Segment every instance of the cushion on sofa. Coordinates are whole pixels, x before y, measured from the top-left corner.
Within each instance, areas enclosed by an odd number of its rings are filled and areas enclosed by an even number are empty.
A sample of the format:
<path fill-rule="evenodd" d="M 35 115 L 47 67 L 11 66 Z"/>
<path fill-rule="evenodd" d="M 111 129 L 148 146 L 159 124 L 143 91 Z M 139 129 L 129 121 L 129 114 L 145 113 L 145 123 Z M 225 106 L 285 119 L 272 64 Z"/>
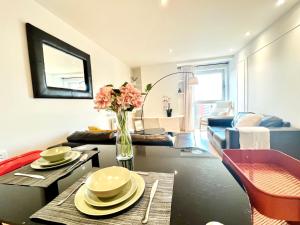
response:
<path fill-rule="evenodd" d="M 114 132 L 101 132 L 97 133 L 93 132 L 81 131 L 77 131 L 67 137 L 68 143 L 64 143 L 64 145 L 68 145 L 72 147 L 77 147 L 79 143 L 80 145 L 87 144 L 104 144 L 115 145 L 116 141 L 116 137 Z M 142 145 L 163 146 L 173 146 L 173 143 L 171 138 L 168 134 L 158 135 L 149 135 L 131 134 L 132 142 L 135 145 Z"/>
<path fill-rule="evenodd" d="M 249 114 L 244 116 L 240 118 L 239 118 L 238 122 L 235 125 L 235 127 L 247 127 L 258 126 L 260 123 L 263 117 L 262 115 L 258 114 Z"/>
<path fill-rule="evenodd" d="M 262 119 L 259 125 L 259 126 L 268 127 L 283 127 L 284 123 L 282 119 L 278 117 L 275 116 L 265 115 Z"/>
<path fill-rule="evenodd" d="M 40 158 L 40 152 L 41 154 L 42 150 L 33 150 L 35 151 L 31 151 L 18 156 L 13 157 L 0 162 L 0 176 L 15 170 L 32 162 L 39 158 Z"/>
<path fill-rule="evenodd" d="M 113 132 L 95 132 L 81 131 L 77 131 L 68 136 L 67 138 L 68 142 L 90 143 L 104 143 L 102 144 L 111 143 L 115 143 L 115 133 Z"/>
<path fill-rule="evenodd" d="M 164 135 L 145 135 L 135 134 L 131 134 L 132 141 L 134 145 L 144 145 L 161 146 L 173 146 L 173 142 L 170 136 L 166 134 Z"/>
<path fill-rule="evenodd" d="M 238 112 L 234 117 L 231 124 L 233 128 L 234 126 L 235 128 L 235 126 L 239 119 L 249 114 L 255 114 L 252 112 Z"/>

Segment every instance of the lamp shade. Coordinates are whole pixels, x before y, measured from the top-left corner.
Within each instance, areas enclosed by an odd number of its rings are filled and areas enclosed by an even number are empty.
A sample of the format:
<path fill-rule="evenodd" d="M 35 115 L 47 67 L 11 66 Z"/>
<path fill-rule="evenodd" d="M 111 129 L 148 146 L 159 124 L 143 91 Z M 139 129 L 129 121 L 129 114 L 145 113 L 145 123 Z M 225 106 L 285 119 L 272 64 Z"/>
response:
<path fill-rule="evenodd" d="M 189 85 L 198 85 L 199 83 L 198 78 L 195 76 L 194 76 L 190 78 L 188 82 Z"/>

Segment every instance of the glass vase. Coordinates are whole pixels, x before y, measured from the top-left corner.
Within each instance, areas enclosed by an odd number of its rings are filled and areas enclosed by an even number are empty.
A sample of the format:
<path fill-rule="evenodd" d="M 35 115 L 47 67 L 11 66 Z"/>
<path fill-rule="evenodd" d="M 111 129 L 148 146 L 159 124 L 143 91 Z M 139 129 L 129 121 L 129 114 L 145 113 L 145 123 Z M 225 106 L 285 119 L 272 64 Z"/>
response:
<path fill-rule="evenodd" d="M 133 152 L 132 141 L 130 133 L 128 127 L 128 112 L 126 111 L 122 111 L 118 113 L 117 114 L 117 125 L 116 144 L 116 156 L 119 161 L 131 159 L 133 156 Z"/>

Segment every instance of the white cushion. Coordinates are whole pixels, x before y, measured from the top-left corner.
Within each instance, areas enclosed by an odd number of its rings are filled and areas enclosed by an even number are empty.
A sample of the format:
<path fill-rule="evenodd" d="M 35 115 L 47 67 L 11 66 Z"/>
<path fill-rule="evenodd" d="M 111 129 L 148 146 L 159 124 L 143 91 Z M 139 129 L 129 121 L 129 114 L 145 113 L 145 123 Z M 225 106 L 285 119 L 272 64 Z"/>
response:
<path fill-rule="evenodd" d="M 262 115 L 256 114 L 248 114 L 244 116 L 239 119 L 235 126 L 236 127 L 245 127 L 258 126 L 261 121 L 263 117 Z"/>

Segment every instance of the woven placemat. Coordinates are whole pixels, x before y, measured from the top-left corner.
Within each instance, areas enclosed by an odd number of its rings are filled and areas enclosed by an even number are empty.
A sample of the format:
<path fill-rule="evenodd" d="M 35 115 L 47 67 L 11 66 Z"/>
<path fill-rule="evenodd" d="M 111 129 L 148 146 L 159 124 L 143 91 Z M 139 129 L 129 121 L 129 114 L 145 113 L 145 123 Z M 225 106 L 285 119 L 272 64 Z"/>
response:
<path fill-rule="evenodd" d="M 148 224 L 151 225 L 157 224 L 162 225 L 170 225 L 171 206 L 173 190 L 174 174 L 149 172 L 149 175 L 140 175 L 144 178 L 146 185 L 145 190 L 143 195 L 139 201 L 129 208 L 117 214 L 103 217 L 92 217 L 83 214 L 77 210 L 74 204 L 74 197 L 76 192 L 65 202 L 60 206 L 56 206 L 56 204 L 70 193 L 84 178 L 83 177 L 48 204 L 30 217 L 33 221 L 52 222 L 70 225 L 84 224 L 95 225 L 93 224 L 102 225 L 111 225 L 115 224 L 122 225 L 131 225 L 140 224 L 147 206 L 149 199 L 151 188 L 155 180 L 158 179 L 159 181 L 158 187 L 153 200 L 151 207 Z"/>
<path fill-rule="evenodd" d="M 31 168 L 30 165 L 27 165 L 11 172 L 2 176 L 0 176 L 0 184 L 18 185 L 22 186 L 26 186 L 39 187 L 46 188 L 50 186 L 50 185 L 62 177 L 66 175 L 64 172 L 67 168 L 71 166 L 73 164 L 70 164 L 65 166 L 48 170 L 36 170 Z M 32 174 L 41 175 L 45 177 L 47 179 L 41 180 L 43 179 L 36 179 L 28 177 L 18 176 L 13 175 L 17 172 L 21 173 Z M 100 153 L 97 151 L 84 151 L 86 152 L 83 152 L 88 154 L 88 160 L 94 156 L 94 155 Z"/>

